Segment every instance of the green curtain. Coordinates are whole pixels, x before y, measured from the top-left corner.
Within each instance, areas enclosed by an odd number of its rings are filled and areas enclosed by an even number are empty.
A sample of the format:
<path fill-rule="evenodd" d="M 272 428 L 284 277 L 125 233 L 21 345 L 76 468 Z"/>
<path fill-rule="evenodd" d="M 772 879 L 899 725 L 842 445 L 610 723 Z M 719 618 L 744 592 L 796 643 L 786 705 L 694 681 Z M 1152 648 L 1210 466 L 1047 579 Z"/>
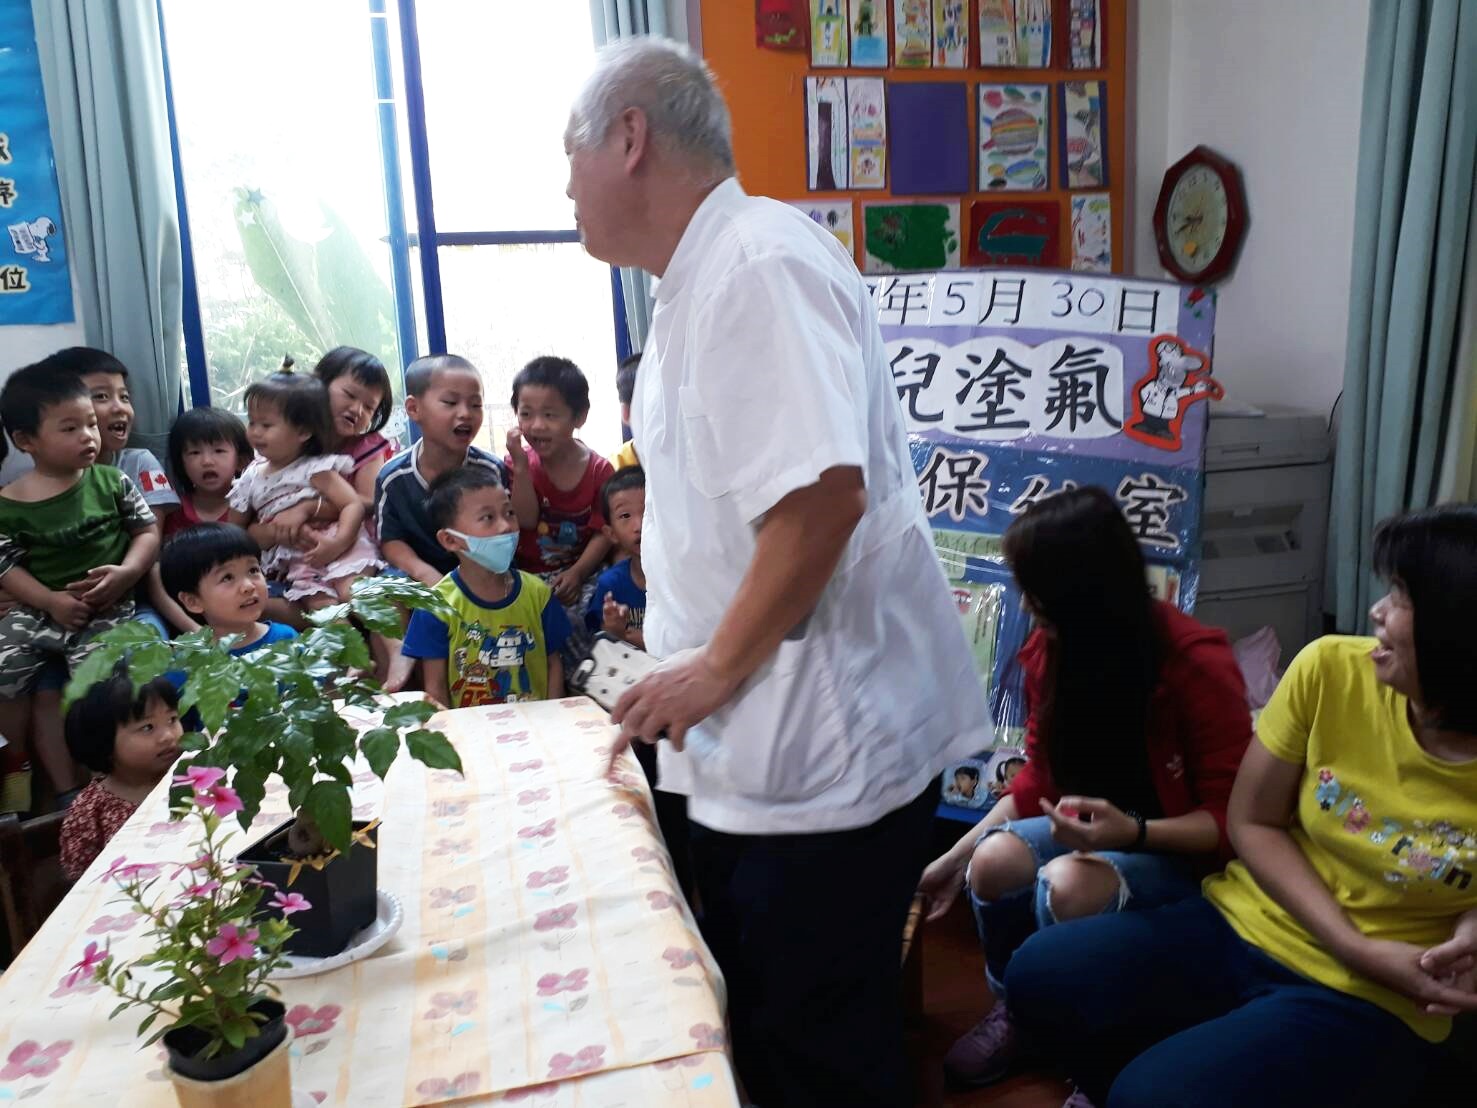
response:
<path fill-rule="evenodd" d="M 1371 536 L 1376 522 L 1389 515 L 1438 502 L 1443 470 L 1471 430 L 1472 364 L 1470 342 L 1464 360 L 1458 356 L 1462 311 L 1477 292 L 1467 281 L 1477 142 L 1477 0 L 1373 0 L 1371 5 L 1357 181 L 1350 310 L 1342 412 L 1335 466 L 1329 568 L 1337 625 L 1342 631 L 1367 628 L 1369 602 L 1378 595 L 1371 567 Z"/>
<path fill-rule="evenodd" d="M 651 34 L 689 41 L 685 0 L 590 0 L 595 45 L 599 47 L 619 38 Z M 641 269 L 623 268 L 619 270 L 628 332 L 633 350 L 642 350 L 649 329 L 652 306 L 651 276 Z"/>
<path fill-rule="evenodd" d="M 181 390 L 181 255 L 156 0 L 32 0 L 37 39 L 51 123 L 70 254 L 86 342 L 115 354 L 129 369 L 136 424 L 133 441 L 163 457 L 168 430 L 179 409 Z"/>

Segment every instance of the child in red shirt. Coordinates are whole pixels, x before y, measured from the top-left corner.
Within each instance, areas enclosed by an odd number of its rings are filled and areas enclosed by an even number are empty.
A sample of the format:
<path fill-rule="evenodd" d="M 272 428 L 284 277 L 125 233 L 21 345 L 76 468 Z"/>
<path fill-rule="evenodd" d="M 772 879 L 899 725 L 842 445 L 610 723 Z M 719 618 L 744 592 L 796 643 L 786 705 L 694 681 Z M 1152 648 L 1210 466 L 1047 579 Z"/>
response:
<path fill-rule="evenodd" d="M 545 579 L 570 616 L 571 625 L 580 629 L 595 576 L 609 555 L 612 544 L 602 533 L 605 524 L 600 505 L 600 491 L 614 471 L 611 463 L 574 437 L 590 412 L 588 381 L 576 365 L 567 359 L 545 355 L 528 363 L 513 380 L 512 403 L 519 427 L 507 437 L 512 499 L 521 530 L 516 565 Z M 584 644 L 576 642 L 565 651 L 578 654 Z"/>
<path fill-rule="evenodd" d="M 178 696 L 174 685 L 163 675 L 145 683 L 135 696 L 125 663 L 120 661 L 110 677 L 95 684 L 69 708 L 65 723 L 66 742 L 74 758 L 102 776 L 94 778 L 68 807 L 60 834 L 60 865 L 68 879 L 78 879 L 179 757 L 182 730 L 177 711 Z"/>

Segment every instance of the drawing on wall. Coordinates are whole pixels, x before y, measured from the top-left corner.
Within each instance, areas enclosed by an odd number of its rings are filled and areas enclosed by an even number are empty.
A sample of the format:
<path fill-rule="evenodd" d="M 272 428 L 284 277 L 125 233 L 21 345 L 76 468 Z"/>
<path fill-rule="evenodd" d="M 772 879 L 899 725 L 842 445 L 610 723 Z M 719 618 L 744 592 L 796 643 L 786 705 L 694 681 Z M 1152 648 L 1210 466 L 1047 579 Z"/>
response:
<path fill-rule="evenodd" d="M 1112 268 L 1111 235 L 1111 202 L 1109 193 L 1084 193 L 1072 196 L 1072 251 L 1071 268 L 1080 271 L 1109 273 Z"/>
<path fill-rule="evenodd" d="M 1096 69 L 1102 66 L 1102 0 L 1069 0 L 1067 33 L 1069 46 L 1069 69 Z"/>
<path fill-rule="evenodd" d="M 1017 67 L 1044 68 L 1050 65 L 1052 30 L 1051 0 L 979 0 L 978 20 L 981 61 L 983 67 Z"/>
<path fill-rule="evenodd" d="M 1106 151 L 1106 82 L 1098 81 L 1062 81 L 1060 97 L 1063 121 L 1062 138 L 1062 183 L 1065 188 L 1105 188 L 1109 184 Z"/>
<path fill-rule="evenodd" d="M 965 0 L 933 0 L 933 66 L 948 68 L 963 68 L 967 66 L 969 55 L 969 29 L 968 6 Z"/>
<path fill-rule="evenodd" d="M 848 64 L 847 20 L 844 10 L 844 0 L 810 0 L 811 64 L 816 67 L 842 67 Z"/>
<path fill-rule="evenodd" d="M 850 186 L 854 189 L 882 189 L 886 182 L 887 125 L 885 83 L 881 77 L 856 77 L 847 79 L 847 95 L 849 126 Z"/>
<path fill-rule="evenodd" d="M 932 0 L 894 0 L 894 27 L 895 35 L 894 64 L 900 68 L 925 68 L 930 66 L 932 53 Z"/>
<path fill-rule="evenodd" d="M 1061 264 L 1060 236 L 1061 210 L 1058 201 L 976 201 L 970 206 L 969 235 L 965 252 L 965 264 L 971 266 L 1037 266 L 1054 268 Z"/>
<path fill-rule="evenodd" d="M 958 201 L 932 202 L 899 202 L 883 201 L 863 203 L 863 221 L 864 273 L 882 273 L 959 267 L 961 239 L 959 232 L 960 205 Z"/>
<path fill-rule="evenodd" d="M 978 177 L 979 191 L 1045 190 L 1049 180 L 1049 85 L 1013 84 L 979 84 L 979 156 Z"/>
<path fill-rule="evenodd" d="M 756 44 L 760 47 L 778 50 L 805 51 L 808 47 L 809 19 L 805 0 L 755 0 L 755 26 Z"/>
<path fill-rule="evenodd" d="M 788 201 L 814 222 L 832 233 L 853 257 L 855 243 L 852 205 L 849 201 L 831 202 L 830 201 Z"/>
<path fill-rule="evenodd" d="M 834 191 L 848 188 L 849 146 L 845 79 L 809 76 L 806 80 L 806 98 L 808 186 L 812 191 Z"/>
<path fill-rule="evenodd" d="M 852 66 L 863 68 L 885 68 L 887 64 L 888 38 L 888 0 L 849 0 L 850 10 L 850 46 Z"/>

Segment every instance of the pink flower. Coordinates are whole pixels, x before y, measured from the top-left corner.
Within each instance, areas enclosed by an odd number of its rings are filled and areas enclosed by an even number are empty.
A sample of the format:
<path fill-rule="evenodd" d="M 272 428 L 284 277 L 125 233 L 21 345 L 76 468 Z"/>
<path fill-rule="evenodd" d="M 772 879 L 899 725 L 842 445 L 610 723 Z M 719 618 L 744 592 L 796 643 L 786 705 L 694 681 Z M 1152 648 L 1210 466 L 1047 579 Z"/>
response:
<path fill-rule="evenodd" d="M 59 1068 L 60 1059 L 68 1053 L 73 1045 L 72 1040 L 60 1040 L 43 1048 L 34 1040 L 25 1040 L 9 1052 L 5 1066 L 0 1071 L 0 1080 L 10 1081 L 29 1076 L 38 1078 L 49 1076 Z"/>
<path fill-rule="evenodd" d="M 466 1071 L 458 1074 L 450 1080 L 443 1078 L 431 1078 L 421 1081 L 416 1087 L 417 1093 L 427 1097 L 450 1099 L 468 1096 L 476 1092 L 480 1084 L 480 1073 L 476 1071 Z"/>
<path fill-rule="evenodd" d="M 438 992 L 431 999 L 431 1008 L 423 1018 L 427 1020 L 437 1020 L 453 1013 L 469 1014 L 476 1009 L 476 992 L 469 990 L 458 994 Z"/>
<path fill-rule="evenodd" d="M 221 887 L 219 881 L 213 879 L 193 884 L 185 888 L 176 900 L 203 899 Z"/>
<path fill-rule="evenodd" d="M 205 792 L 195 792 L 195 802 L 202 808 L 213 811 L 215 816 L 221 819 L 244 809 L 244 805 L 235 791 L 227 786 L 216 786 Z"/>
<path fill-rule="evenodd" d="M 270 906 L 279 909 L 285 917 L 297 912 L 311 909 L 312 905 L 301 893 L 284 893 L 279 890 L 270 902 Z"/>
<path fill-rule="evenodd" d="M 430 892 L 432 909 L 440 909 L 450 907 L 454 905 L 471 903 L 475 899 L 476 891 L 475 886 L 467 885 L 454 890 L 441 887 L 433 888 Z"/>
<path fill-rule="evenodd" d="M 528 888 L 533 889 L 541 889 L 547 885 L 560 885 L 569 880 L 569 866 L 556 866 L 552 869 L 535 870 L 528 875 Z"/>
<path fill-rule="evenodd" d="M 185 825 L 178 821 L 161 821 L 150 824 L 147 833 L 149 837 L 168 835 L 176 833 L 185 829 Z"/>
<path fill-rule="evenodd" d="M 570 903 L 538 913 L 534 926 L 536 931 L 544 931 L 562 929 L 571 929 L 575 926 L 574 919 L 577 913 L 577 904 Z"/>
<path fill-rule="evenodd" d="M 524 790 L 520 792 L 518 799 L 519 805 L 525 806 L 548 800 L 549 798 L 549 788 L 540 788 L 535 790 Z"/>
<path fill-rule="evenodd" d="M 551 1057 L 549 1065 L 549 1077 L 560 1078 L 593 1071 L 604 1064 L 604 1046 L 591 1045 L 583 1048 L 572 1056 L 562 1053 L 557 1053 Z"/>
<path fill-rule="evenodd" d="M 650 891 L 645 895 L 652 910 L 658 911 L 674 907 L 677 903 L 677 899 L 668 893 L 660 891 Z"/>
<path fill-rule="evenodd" d="M 134 864 L 126 864 L 126 856 L 120 856 L 112 862 L 107 869 L 97 880 L 101 882 L 116 878 L 122 881 L 140 879 L 153 876 L 161 867 L 157 864 L 150 863 Z"/>
<path fill-rule="evenodd" d="M 209 852 L 202 852 L 194 861 L 177 866 L 170 875 L 170 880 L 177 880 L 182 873 L 208 868 L 213 860 Z"/>
<path fill-rule="evenodd" d="M 93 978 L 81 978 L 74 981 L 73 974 L 69 972 L 58 983 L 57 987 L 49 994 L 51 998 L 62 999 L 74 994 L 87 994 L 98 991 L 103 986 Z"/>
<path fill-rule="evenodd" d="M 552 973 L 542 975 L 538 980 L 538 996 L 553 996 L 565 991 L 574 992 L 583 992 L 588 986 L 588 969 L 580 968 L 566 974 Z"/>
<path fill-rule="evenodd" d="M 298 1038 L 315 1034 L 322 1034 L 332 1030 L 336 1020 L 342 1011 L 341 1006 L 335 1004 L 323 1005 L 315 1010 L 308 1005 L 298 1003 L 285 1016 L 286 1022 L 293 1027 Z"/>
<path fill-rule="evenodd" d="M 500 734 L 496 737 L 496 741 L 501 744 L 522 743 L 528 741 L 528 731 L 520 731 Z"/>
<path fill-rule="evenodd" d="M 706 1023 L 699 1023 L 689 1028 L 689 1034 L 695 1041 L 700 1049 L 723 1049 L 726 1043 L 725 1032 L 720 1028 L 715 1028 Z"/>
<path fill-rule="evenodd" d="M 631 804 L 622 802 L 613 805 L 612 812 L 620 819 L 629 819 L 641 815 L 640 810 Z"/>
<path fill-rule="evenodd" d="M 490 710 L 487 714 L 488 720 L 500 720 L 514 718 L 517 714 L 516 710 L 512 709 L 500 709 L 498 710 Z"/>
<path fill-rule="evenodd" d="M 99 935 L 111 932 L 123 932 L 131 930 L 142 917 L 137 914 L 117 915 L 118 916 L 104 914 L 91 924 L 87 930 L 88 934 Z"/>
<path fill-rule="evenodd" d="M 191 766 L 183 774 L 175 776 L 171 782 L 176 786 L 187 786 L 197 794 L 207 792 L 226 776 L 226 771 L 220 767 L 202 766 Z"/>
<path fill-rule="evenodd" d="M 695 950 L 672 947 L 668 947 L 663 953 L 663 957 L 675 972 L 696 964 L 700 959 Z"/>
<path fill-rule="evenodd" d="M 108 955 L 106 949 L 99 949 L 97 942 L 89 942 L 85 948 L 82 959 L 73 965 L 68 975 L 64 980 L 69 987 L 75 986 L 79 981 L 92 978 L 97 967 L 105 961 Z"/>
<path fill-rule="evenodd" d="M 631 849 L 630 853 L 634 858 L 640 862 L 659 862 L 663 859 L 660 853 L 650 848 L 637 846 Z"/>
<path fill-rule="evenodd" d="M 254 944 L 259 936 L 259 930 L 255 928 L 243 931 L 234 924 L 222 924 L 219 934 L 206 943 L 206 952 L 219 960 L 220 965 L 224 966 L 235 960 L 252 958 L 256 952 Z"/>
<path fill-rule="evenodd" d="M 537 825 L 528 826 L 518 829 L 518 838 L 546 838 L 554 835 L 555 821 L 551 819 Z"/>
<path fill-rule="evenodd" d="M 529 761 L 512 763 L 509 770 L 514 773 L 523 772 L 535 771 L 543 767 L 543 762 L 539 759 Z"/>
<path fill-rule="evenodd" d="M 440 838 L 432 852 L 433 855 L 440 856 L 464 854 L 471 850 L 471 841 L 467 839 L 458 839 Z"/>

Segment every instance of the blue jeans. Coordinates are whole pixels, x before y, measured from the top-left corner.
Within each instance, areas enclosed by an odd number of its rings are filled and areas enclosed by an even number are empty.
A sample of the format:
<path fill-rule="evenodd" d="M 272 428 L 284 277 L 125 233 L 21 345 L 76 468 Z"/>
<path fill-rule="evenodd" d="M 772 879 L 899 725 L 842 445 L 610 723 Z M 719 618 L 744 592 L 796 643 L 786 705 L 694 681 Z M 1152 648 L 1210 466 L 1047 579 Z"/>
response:
<path fill-rule="evenodd" d="M 1156 911 L 1074 920 L 1033 936 L 1016 954 L 1007 973 L 1011 1012 L 1020 1028 L 1057 1061 L 1100 1108 L 1212 1108 L 1334 1105 L 1344 1108 L 1433 1104 L 1424 1081 L 1442 1062 L 1440 1051 L 1383 1008 L 1299 976 L 1239 937 L 1212 904 L 1198 897 Z"/>
<path fill-rule="evenodd" d="M 1050 884 L 1041 871 L 1051 860 L 1074 852 L 1052 838 L 1050 820 L 1044 816 L 1009 821 L 986 831 L 980 841 L 998 833 L 1012 834 L 1024 842 L 1035 858 L 1036 874 L 1032 884 L 991 901 L 980 900 L 965 883 L 985 957 L 986 973 L 993 994 L 1000 999 L 1005 997 L 1006 966 L 1014 953 L 1034 932 L 1057 924 L 1050 902 Z M 1102 910 L 1106 913 L 1154 908 L 1198 894 L 1202 870 L 1186 857 L 1148 852 L 1107 852 L 1093 855 L 1111 866 L 1119 878 L 1119 896 Z"/>

